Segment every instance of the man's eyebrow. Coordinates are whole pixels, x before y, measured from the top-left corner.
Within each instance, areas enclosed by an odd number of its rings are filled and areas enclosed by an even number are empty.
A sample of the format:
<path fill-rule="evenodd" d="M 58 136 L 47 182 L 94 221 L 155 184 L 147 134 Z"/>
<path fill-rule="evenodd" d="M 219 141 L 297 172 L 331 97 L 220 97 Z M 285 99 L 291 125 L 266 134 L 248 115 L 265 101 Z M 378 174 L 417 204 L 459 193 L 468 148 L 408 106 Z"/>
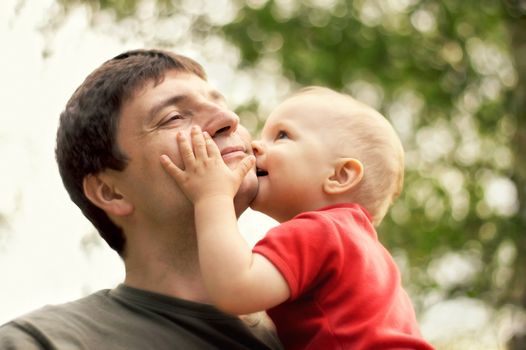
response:
<path fill-rule="evenodd" d="M 149 110 L 147 114 L 147 122 L 151 122 L 160 111 L 166 107 L 176 105 L 182 103 L 187 99 L 187 95 L 174 95 L 176 96 L 172 96 L 160 101 L 156 104 L 152 106 Z"/>
<path fill-rule="evenodd" d="M 224 95 L 222 94 L 217 90 L 213 90 L 208 94 L 214 99 L 219 100 L 226 101 L 226 99 Z"/>

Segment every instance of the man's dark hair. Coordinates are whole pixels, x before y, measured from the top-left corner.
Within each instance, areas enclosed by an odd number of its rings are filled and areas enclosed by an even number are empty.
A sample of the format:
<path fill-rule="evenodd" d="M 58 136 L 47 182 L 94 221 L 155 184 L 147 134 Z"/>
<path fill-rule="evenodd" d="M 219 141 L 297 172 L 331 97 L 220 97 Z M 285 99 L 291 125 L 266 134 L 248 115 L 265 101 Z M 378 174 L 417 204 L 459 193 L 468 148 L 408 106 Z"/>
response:
<path fill-rule="evenodd" d="M 94 205 L 85 195 L 83 189 L 83 180 L 87 175 L 96 174 L 108 168 L 121 171 L 126 167 L 128 159 L 123 151 L 117 145 L 117 133 L 121 107 L 134 93 L 148 82 L 161 83 L 168 69 L 195 74 L 206 81 L 206 75 L 202 67 L 192 59 L 166 51 L 156 50 L 134 50 L 123 53 L 104 63 L 87 77 L 74 93 L 61 114 L 57 135 L 55 153 L 62 181 L 72 200 L 92 223 L 109 246 L 124 256 L 125 238 L 121 228 L 114 224 L 103 210 Z"/>

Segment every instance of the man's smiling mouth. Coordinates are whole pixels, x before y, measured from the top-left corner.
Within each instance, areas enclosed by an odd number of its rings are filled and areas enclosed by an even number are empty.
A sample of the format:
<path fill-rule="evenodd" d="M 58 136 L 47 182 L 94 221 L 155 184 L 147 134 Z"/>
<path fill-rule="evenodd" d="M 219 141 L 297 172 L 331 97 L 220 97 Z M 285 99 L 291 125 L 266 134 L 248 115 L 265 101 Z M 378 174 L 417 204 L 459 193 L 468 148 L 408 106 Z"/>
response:
<path fill-rule="evenodd" d="M 230 154 L 239 152 L 244 153 L 245 153 L 245 148 L 242 146 L 229 146 L 231 147 L 226 147 L 220 151 L 221 155 L 224 156 Z"/>
<path fill-rule="evenodd" d="M 246 149 L 242 146 L 229 146 L 231 147 L 226 147 L 221 150 L 220 152 L 222 157 L 224 161 L 229 161 L 233 159 L 237 159 L 242 158 L 246 156 Z"/>

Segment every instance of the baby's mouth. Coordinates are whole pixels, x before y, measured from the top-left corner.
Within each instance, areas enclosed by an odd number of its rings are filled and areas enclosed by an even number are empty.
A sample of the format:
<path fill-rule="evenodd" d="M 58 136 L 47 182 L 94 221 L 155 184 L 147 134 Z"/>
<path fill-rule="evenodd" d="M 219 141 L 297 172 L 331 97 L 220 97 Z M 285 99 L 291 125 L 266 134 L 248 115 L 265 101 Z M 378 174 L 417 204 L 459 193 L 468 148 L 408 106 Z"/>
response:
<path fill-rule="evenodd" d="M 267 176 L 268 174 L 269 173 L 265 170 L 258 168 L 256 168 L 256 173 L 257 177 Z"/>

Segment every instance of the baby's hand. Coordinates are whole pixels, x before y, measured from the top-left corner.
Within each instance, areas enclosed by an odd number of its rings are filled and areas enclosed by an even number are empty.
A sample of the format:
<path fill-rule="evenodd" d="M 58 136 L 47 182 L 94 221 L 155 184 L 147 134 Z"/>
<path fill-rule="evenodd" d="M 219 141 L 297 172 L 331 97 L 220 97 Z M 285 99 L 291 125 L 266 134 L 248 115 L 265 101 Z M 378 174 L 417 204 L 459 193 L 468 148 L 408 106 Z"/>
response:
<path fill-rule="evenodd" d="M 168 174 L 174 179 L 185 194 L 194 204 L 202 200 L 216 196 L 227 196 L 233 198 L 237 192 L 245 176 L 255 164 L 255 160 L 254 156 L 248 156 L 241 161 L 234 169 L 230 169 L 224 162 L 217 146 L 208 133 L 203 133 L 199 127 L 193 127 L 191 131 L 191 143 L 182 133 L 178 133 L 177 139 L 180 155 L 183 163 L 184 169 L 178 168 L 167 155 L 161 155 L 161 164 Z"/>

